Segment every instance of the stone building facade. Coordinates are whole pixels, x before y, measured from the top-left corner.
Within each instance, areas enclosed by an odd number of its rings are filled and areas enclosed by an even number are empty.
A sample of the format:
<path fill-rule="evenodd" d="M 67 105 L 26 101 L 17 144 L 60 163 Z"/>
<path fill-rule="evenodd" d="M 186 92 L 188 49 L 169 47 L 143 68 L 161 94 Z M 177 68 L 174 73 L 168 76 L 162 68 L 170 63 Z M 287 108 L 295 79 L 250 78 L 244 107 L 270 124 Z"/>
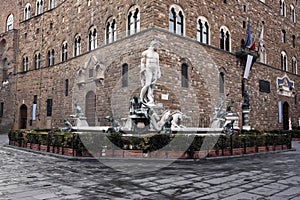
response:
<path fill-rule="evenodd" d="M 164 1 L 154 0 L 107 1 L 87 0 L 21 0 L 15 3 L 14 27 L 18 27 L 18 32 L 11 31 L 16 42 L 10 50 L 13 54 L 8 57 L 14 61 L 11 68 L 12 72 L 7 89 L 1 89 L 1 100 L 4 105 L 1 120 L 8 119 L 13 128 L 49 128 L 63 126 L 63 119 L 74 113 L 74 103 L 79 104 L 88 118 L 89 125 L 105 125 L 104 117 L 111 114 L 120 121 L 128 115 L 129 100 L 141 90 L 140 75 L 141 53 L 148 48 L 151 41 L 156 40 L 160 42 L 157 50 L 159 54 L 162 77 L 158 80 L 154 91 L 156 103 L 162 103 L 166 109 L 179 110 L 191 118 L 186 125 L 200 127 L 209 127 L 215 107 L 222 102 L 235 101 L 233 110 L 239 114 L 239 126 L 242 127 L 242 105 L 244 101 L 243 90 L 249 93 L 250 110 L 249 117 L 251 127 L 257 129 L 287 129 L 291 126 L 299 127 L 299 78 L 297 66 L 299 56 L 299 23 L 300 15 L 299 2 L 295 0 L 272 1 L 268 0 L 232 0 L 198 1 L 168 0 Z M 247 79 L 242 82 L 246 60 L 237 56 L 237 52 L 241 53 L 241 39 L 247 40 L 247 22 L 251 23 L 252 38 L 256 36 L 256 46 L 254 54 L 260 56 L 255 60 Z M 263 26 L 264 45 L 261 52 L 259 40 Z M 3 20 L 8 18 L 10 9 L 5 9 Z M 6 27 L 6 21 L 1 21 L 1 28 Z M 3 31 L 2 38 L 11 32 Z M 4 1 L 5 5 L 11 2 Z"/>
<path fill-rule="evenodd" d="M 14 122 L 15 117 L 16 97 L 16 88 L 14 76 L 16 72 L 17 65 L 18 33 L 18 24 L 19 26 L 18 17 L 18 6 L 17 1 L 7 1 L 1 0 L 0 16 L 1 18 L 0 25 L 1 23 L 0 32 L 0 78 L 1 82 L 0 89 L 0 132 L 4 132 L 11 128 Z"/>

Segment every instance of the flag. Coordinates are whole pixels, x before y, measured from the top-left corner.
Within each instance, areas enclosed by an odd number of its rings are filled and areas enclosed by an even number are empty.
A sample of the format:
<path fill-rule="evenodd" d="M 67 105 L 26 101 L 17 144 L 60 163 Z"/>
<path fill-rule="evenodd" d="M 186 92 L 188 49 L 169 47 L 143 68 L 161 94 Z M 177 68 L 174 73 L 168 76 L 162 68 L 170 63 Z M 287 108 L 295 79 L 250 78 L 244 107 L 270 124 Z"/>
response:
<path fill-rule="evenodd" d="M 262 26 L 262 28 L 259 41 L 259 53 L 261 53 L 264 47 L 264 42 L 263 38 L 264 30 L 264 26 Z"/>
<path fill-rule="evenodd" d="M 247 40 L 245 46 L 246 47 L 250 47 L 251 43 L 251 28 L 250 23 L 248 20 L 247 34 Z"/>
<path fill-rule="evenodd" d="M 250 47 L 251 50 L 255 50 L 256 46 L 256 37 L 258 29 L 258 24 L 257 22 L 255 33 L 253 38 L 253 42 L 251 46 Z"/>

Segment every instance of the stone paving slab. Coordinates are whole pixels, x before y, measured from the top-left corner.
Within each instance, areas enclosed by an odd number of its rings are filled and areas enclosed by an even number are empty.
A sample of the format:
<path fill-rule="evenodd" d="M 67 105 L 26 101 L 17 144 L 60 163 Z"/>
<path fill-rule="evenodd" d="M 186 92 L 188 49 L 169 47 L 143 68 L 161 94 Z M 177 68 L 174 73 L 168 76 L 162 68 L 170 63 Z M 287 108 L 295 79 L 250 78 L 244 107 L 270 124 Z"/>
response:
<path fill-rule="evenodd" d="M 252 157 L 244 157 L 216 160 L 204 160 L 188 162 L 181 161 L 172 163 L 157 170 L 144 173 L 127 173 L 118 171 L 101 163 L 102 162 L 74 160 L 27 152 L 0 146 L 0 200 L 73 200 L 120 199 L 118 200 L 139 199 L 167 200 L 176 199 L 201 199 L 250 200 L 278 200 L 300 200 L 300 143 L 293 142 L 296 151 L 282 153 L 268 154 Z M 116 159 L 109 161 L 119 166 L 133 166 L 135 170 L 139 167 L 145 168 L 149 167 L 147 162 L 136 165 L 137 161 Z M 151 160 L 152 164 L 163 166 L 161 161 Z"/>

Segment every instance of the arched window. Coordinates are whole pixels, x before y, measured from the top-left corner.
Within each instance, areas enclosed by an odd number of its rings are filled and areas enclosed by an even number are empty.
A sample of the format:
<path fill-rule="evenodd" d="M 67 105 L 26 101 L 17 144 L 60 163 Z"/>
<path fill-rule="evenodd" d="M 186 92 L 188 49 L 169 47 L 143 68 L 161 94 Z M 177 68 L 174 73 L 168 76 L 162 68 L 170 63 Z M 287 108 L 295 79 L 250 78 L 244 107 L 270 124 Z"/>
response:
<path fill-rule="evenodd" d="M 62 62 L 66 61 L 68 57 L 67 52 L 68 54 L 67 45 L 68 47 L 67 42 L 63 42 L 62 46 L 61 47 L 61 60 Z"/>
<path fill-rule="evenodd" d="M 181 66 L 181 79 L 182 87 L 188 88 L 189 86 L 188 81 L 189 83 L 188 74 L 188 65 L 185 63 L 184 62 Z"/>
<path fill-rule="evenodd" d="M 176 21 L 175 18 L 176 20 L 176 16 L 175 9 L 173 8 L 171 8 L 169 15 L 169 31 L 173 33 L 177 32 L 176 31 L 176 27 L 175 29 L 176 25 Z"/>
<path fill-rule="evenodd" d="M 23 72 L 25 72 L 29 70 L 28 64 L 29 62 L 28 57 L 25 56 L 25 58 L 24 56 L 22 62 Z"/>
<path fill-rule="evenodd" d="M 296 21 L 295 9 L 293 5 L 290 5 L 290 21 L 293 23 L 297 22 Z"/>
<path fill-rule="evenodd" d="M 44 7 L 43 3 L 44 4 L 43 0 L 37 0 L 36 3 L 36 15 L 42 14 L 43 12 L 43 5 Z"/>
<path fill-rule="evenodd" d="M 75 35 L 74 44 L 74 56 L 77 56 L 81 54 L 81 38 L 78 34 L 76 37 Z"/>
<path fill-rule="evenodd" d="M 281 52 L 281 70 L 286 71 L 288 71 L 287 60 L 287 56 L 285 52 L 283 52 L 285 51 Z"/>
<path fill-rule="evenodd" d="M 127 17 L 127 34 L 128 36 L 136 33 L 140 31 L 140 11 L 138 7 L 137 6 L 133 6 L 129 11 Z"/>
<path fill-rule="evenodd" d="M 172 5 L 169 12 L 169 31 L 173 33 L 180 35 L 184 36 L 185 26 L 184 14 L 182 10 L 179 6 L 175 5 Z"/>
<path fill-rule="evenodd" d="M 285 43 L 286 41 L 286 31 L 284 30 L 282 30 L 281 33 L 282 42 Z"/>
<path fill-rule="evenodd" d="M 178 15 L 177 16 L 177 20 L 176 33 L 179 35 L 183 35 L 183 29 L 184 31 L 183 26 L 183 20 L 184 20 L 182 11 L 179 11 Z"/>
<path fill-rule="evenodd" d="M 225 36 L 224 31 L 225 30 L 221 29 L 220 34 L 220 48 L 223 49 L 224 49 L 225 40 Z"/>
<path fill-rule="evenodd" d="M 202 43 L 209 44 L 209 26 L 207 21 L 206 18 L 202 17 L 199 17 L 198 21 L 197 22 L 197 41 L 201 42 Z"/>
<path fill-rule="evenodd" d="M 220 72 L 219 75 L 219 92 L 222 94 L 224 94 L 224 89 L 225 77 L 223 72 Z"/>
<path fill-rule="evenodd" d="M 13 14 L 10 14 L 7 19 L 6 24 L 6 31 L 12 30 L 13 28 L 14 19 Z"/>
<path fill-rule="evenodd" d="M 55 57 L 55 53 L 54 49 L 50 50 L 49 49 L 47 56 L 47 61 L 48 67 L 54 65 Z"/>
<path fill-rule="evenodd" d="M 24 9 L 24 20 L 28 20 L 30 17 L 31 6 L 30 3 L 27 3 Z"/>
<path fill-rule="evenodd" d="M 293 74 L 297 74 L 297 60 L 294 56 L 292 59 L 292 72 Z"/>
<path fill-rule="evenodd" d="M 220 48 L 227 51 L 231 51 L 231 42 L 230 33 L 228 29 L 229 28 L 223 27 L 221 27 L 220 32 Z"/>
<path fill-rule="evenodd" d="M 97 31 L 95 27 L 94 27 L 90 29 L 89 34 L 89 38 L 88 36 L 89 40 L 89 44 L 88 49 L 89 51 L 93 50 L 97 48 Z"/>
<path fill-rule="evenodd" d="M 56 7 L 56 0 L 49 0 L 49 9 L 52 9 Z"/>
<path fill-rule="evenodd" d="M 34 59 L 35 69 L 37 69 L 41 68 L 41 54 L 40 53 L 36 53 Z"/>
<path fill-rule="evenodd" d="M 106 27 L 106 43 L 108 44 L 114 42 L 116 39 L 116 23 L 115 19 L 110 18 L 112 19 L 108 20 Z"/>
<path fill-rule="evenodd" d="M 286 6 L 284 0 L 280 0 L 280 15 L 282 16 L 286 16 Z"/>
<path fill-rule="evenodd" d="M 128 85 L 128 64 L 126 63 L 122 65 L 122 87 L 127 87 Z"/>

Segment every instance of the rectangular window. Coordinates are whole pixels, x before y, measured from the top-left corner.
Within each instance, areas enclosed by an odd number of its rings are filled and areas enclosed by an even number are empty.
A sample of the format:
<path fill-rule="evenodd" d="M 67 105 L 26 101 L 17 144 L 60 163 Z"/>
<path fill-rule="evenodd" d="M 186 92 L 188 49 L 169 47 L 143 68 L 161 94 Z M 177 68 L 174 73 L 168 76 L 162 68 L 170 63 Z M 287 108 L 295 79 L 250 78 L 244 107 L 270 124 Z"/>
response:
<path fill-rule="evenodd" d="M 69 81 L 67 78 L 65 81 L 65 96 L 69 96 Z"/>
<path fill-rule="evenodd" d="M 52 116 L 52 99 L 47 99 L 46 104 L 47 102 L 47 116 Z"/>
<path fill-rule="evenodd" d="M 219 86 L 219 92 L 222 94 L 224 94 L 224 73 L 221 72 L 219 75 L 219 83 L 220 81 Z"/>
<path fill-rule="evenodd" d="M 1 102 L 0 105 L 0 117 L 3 117 L 4 109 L 4 102 Z"/>
<path fill-rule="evenodd" d="M 122 67 L 122 87 L 127 87 L 128 85 L 128 65 L 126 64 L 125 63 Z"/>
<path fill-rule="evenodd" d="M 35 95 L 34 96 L 33 104 L 37 104 L 37 101 L 38 97 L 39 96 Z"/>
<path fill-rule="evenodd" d="M 182 87 L 188 88 L 188 66 L 186 64 L 182 64 L 181 69 L 181 75 L 182 83 Z"/>

